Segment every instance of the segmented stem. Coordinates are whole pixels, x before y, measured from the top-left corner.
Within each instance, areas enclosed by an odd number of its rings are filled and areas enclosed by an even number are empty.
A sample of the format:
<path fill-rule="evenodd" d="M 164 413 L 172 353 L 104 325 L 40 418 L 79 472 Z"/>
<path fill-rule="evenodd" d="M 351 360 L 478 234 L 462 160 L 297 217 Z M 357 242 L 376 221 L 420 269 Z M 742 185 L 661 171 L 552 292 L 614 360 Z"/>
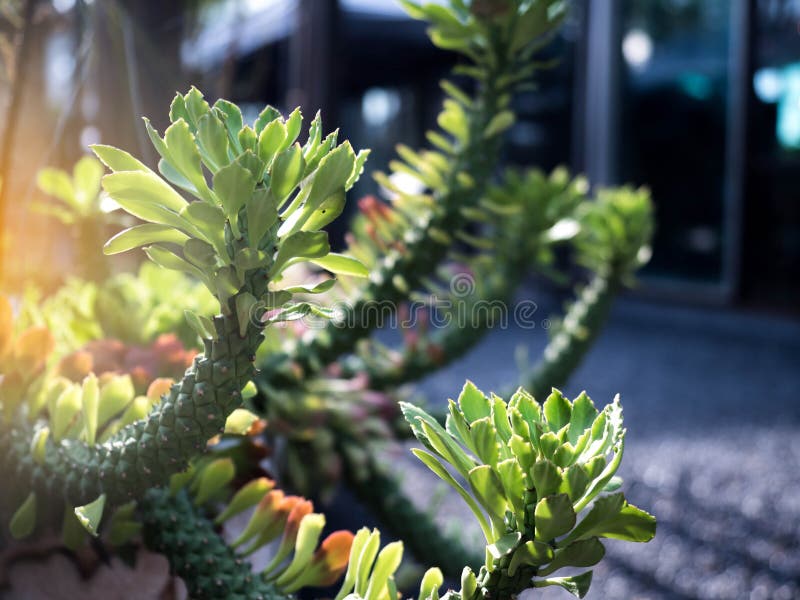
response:
<path fill-rule="evenodd" d="M 580 291 L 576 299 L 566 312 L 557 331 L 546 347 L 540 360 L 529 375 L 523 378 L 523 386 L 531 392 L 537 399 L 543 400 L 550 394 L 552 387 L 562 387 L 585 357 L 607 320 L 615 297 L 623 284 L 616 270 L 601 270 L 593 276 L 592 280 Z"/>
<path fill-rule="evenodd" d="M 235 309 L 227 315 L 215 317 L 216 340 L 205 340 L 205 353 L 197 356 L 180 381 L 176 382 L 146 418 L 126 426 L 105 443 L 92 446 L 76 440 L 48 441 L 43 461 L 37 463 L 30 450 L 35 426 L 22 420 L 9 431 L 0 431 L 0 461 L 19 483 L 47 497 L 62 497 L 71 506 L 83 505 L 104 494 L 112 505 L 142 496 L 148 488 L 165 484 L 171 475 L 185 469 L 190 459 L 204 452 L 208 439 L 221 432 L 229 415 L 241 402 L 241 390 L 252 377 L 254 355 L 261 341 L 261 329 L 250 322 L 242 337 Z M 257 297 L 267 290 L 267 273 L 259 269 L 247 273 L 245 288 L 240 293 L 250 292 Z M 230 306 L 236 305 L 233 297 Z"/>
<path fill-rule="evenodd" d="M 251 564 L 237 556 L 223 538 L 216 532 L 212 523 L 194 506 L 184 490 L 173 496 L 162 490 L 150 490 L 138 505 L 143 523 L 143 539 L 149 548 L 162 554 L 168 559 L 172 572 L 180 576 L 186 584 L 191 598 L 197 600 L 284 600 L 292 597 L 278 591 L 274 586 L 264 581 L 261 576 L 253 572 Z"/>

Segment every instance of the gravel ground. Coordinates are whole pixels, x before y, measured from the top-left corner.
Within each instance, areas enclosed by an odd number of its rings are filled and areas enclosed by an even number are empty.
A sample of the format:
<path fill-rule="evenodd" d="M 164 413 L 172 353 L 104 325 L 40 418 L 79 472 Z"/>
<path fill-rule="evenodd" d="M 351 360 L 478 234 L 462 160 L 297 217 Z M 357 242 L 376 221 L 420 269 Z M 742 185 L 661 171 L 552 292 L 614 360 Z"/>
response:
<path fill-rule="evenodd" d="M 628 500 L 654 513 L 659 521 L 657 538 L 647 545 L 610 541 L 606 558 L 595 570 L 595 579 L 588 598 L 596 600 L 672 599 L 779 600 L 800 599 L 800 332 L 800 323 L 789 320 L 713 309 L 685 309 L 625 300 L 618 302 L 608 327 L 566 389 L 571 397 L 585 388 L 599 406 L 611 400 L 616 392 L 621 392 L 628 433 L 622 474 Z M 543 329 L 494 331 L 470 356 L 424 382 L 421 387 L 434 404 L 456 394 L 467 376 L 485 391 L 502 388 L 516 380 L 515 352 L 518 346 L 527 346 L 534 357 L 547 340 Z M 478 536 L 458 498 L 447 495 L 440 501 L 437 512 L 448 527 L 457 527 L 464 536 Z M 428 497 L 432 480 L 425 470 L 410 463 L 403 482 L 420 498 Z M 546 600 L 569 597 L 563 590 L 551 589 L 534 596 Z"/>

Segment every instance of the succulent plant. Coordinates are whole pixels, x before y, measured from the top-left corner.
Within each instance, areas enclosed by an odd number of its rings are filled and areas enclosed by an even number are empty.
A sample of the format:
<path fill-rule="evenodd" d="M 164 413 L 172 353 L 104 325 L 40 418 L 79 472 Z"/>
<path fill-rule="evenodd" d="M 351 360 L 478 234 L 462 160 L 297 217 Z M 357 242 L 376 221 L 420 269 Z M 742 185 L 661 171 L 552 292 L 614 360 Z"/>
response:
<path fill-rule="evenodd" d="M 622 411 L 618 397 L 600 412 L 584 392 L 571 402 L 555 389 L 542 405 L 521 388 L 506 402 L 494 395 L 488 397 L 468 381 L 456 402 L 450 400 L 446 427 L 442 427 L 433 417 L 411 404 L 401 406 L 416 436 L 426 449 L 413 449 L 414 454 L 462 497 L 480 526 L 487 543 L 485 563 L 477 574 L 467 567 L 462 575 L 462 591 L 450 595 L 465 600 L 473 598 L 509 598 L 531 587 L 560 586 L 576 596 L 584 597 L 591 581 L 591 570 L 573 576 L 549 577 L 563 567 L 591 567 L 605 556 L 601 537 L 647 543 L 655 534 L 655 518 L 626 501 L 615 476 L 623 455 L 625 431 L 622 425 Z"/>

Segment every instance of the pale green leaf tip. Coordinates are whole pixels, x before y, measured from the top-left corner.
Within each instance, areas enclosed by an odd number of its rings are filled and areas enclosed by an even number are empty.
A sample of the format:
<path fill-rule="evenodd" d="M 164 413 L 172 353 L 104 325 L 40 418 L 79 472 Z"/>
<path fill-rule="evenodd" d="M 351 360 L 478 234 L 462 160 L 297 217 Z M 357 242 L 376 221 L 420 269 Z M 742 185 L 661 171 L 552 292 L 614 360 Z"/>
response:
<path fill-rule="evenodd" d="M 97 530 L 103 515 L 107 495 L 103 494 L 94 501 L 86 505 L 74 508 L 74 513 L 80 523 L 92 536 L 97 537 Z"/>

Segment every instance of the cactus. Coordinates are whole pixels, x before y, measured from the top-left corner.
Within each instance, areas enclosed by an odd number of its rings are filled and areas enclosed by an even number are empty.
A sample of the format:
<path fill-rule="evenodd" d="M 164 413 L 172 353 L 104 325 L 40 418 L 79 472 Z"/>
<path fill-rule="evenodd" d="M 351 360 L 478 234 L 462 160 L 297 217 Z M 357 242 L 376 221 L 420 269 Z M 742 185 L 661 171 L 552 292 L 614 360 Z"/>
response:
<path fill-rule="evenodd" d="M 369 451 L 395 428 L 397 388 L 448 363 L 473 346 L 493 324 L 489 310 L 470 328 L 448 326 L 439 332 L 409 331 L 399 353 L 368 338 L 378 321 L 365 308 L 372 302 L 402 303 L 428 291 L 438 295 L 455 273 L 471 275 L 477 287 L 471 297 L 448 293 L 468 307 L 511 298 L 529 268 L 563 281 L 553 259 L 556 245 L 565 245 L 591 278 L 556 328 L 540 363 L 523 377 L 539 397 L 564 381 L 580 362 L 606 318 L 612 299 L 646 260 L 652 227 L 649 197 L 645 190 L 604 190 L 589 200 L 586 182 L 563 171 L 506 173 L 499 185 L 491 184 L 505 131 L 514 124 L 511 99 L 539 67 L 531 58 L 550 38 L 565 15 L 561 1 L 451 0 L 447 6 L 402 2 L 412 16 L 430 21 L 432 41 L 471 60 L 457 70 L 476 82 L 474 98 L 448 81 L 439 132 L 428 134 L 434 149 L 417 153 L 401 145 L 391 170 L 416 178 L 425 192 L 413 195 L 382 173 L 375 178 L 392 195 L 391 202 L 363 199 L 344 254 L 331 254 L 324 228 L 344 210 L 345 193 L 360 176 L 368 153 L 338 142 L 338 131 L 324 137 L 319 115 L 311 122 L 305 144 L 296 143 L 303 123 L 298 109 L 285 117 L 269 106 L 248 126 L 236 106 L 222 99 L 210 107 L 196 88 L 175 97 L 164 137 L 144 122 L 160 158 L 157 173 L 123 150 L 97 145 L 94 153 L 113 172 L 102 180 L 103 189 L 128 213 L 144 222 L 118 233 L 104 247 L 108 255 L 143 247 L 149 259 L 175 279 L 153 281 L 153 266 L 93 284 L 69 282 L 62 294 L 83 298 L 64 311 L 57 296 L 40 306 L 28 299 L 18 327 L 48 325 L 57 335 L 42 333 L 32 352 L 8 351 L 17 342 L 0 327 L 0 358 L 7 357 L 0 386 L 0 472 L 21 483 L 9 529 L 17 538 L 32 534 L 47 515 L 63 517 L 65 545 L 74 547 L 87 535 L 102 535 L 113 546 L 138 539 L 164 553 L 196 597 L 285 597 L 306 586 L 328 585 L 347 568 L 339 598 L 396 598 L 395 574 L 403 545 L 392 542 L 381 552 L 378 532 L 336 533 L 317 546 L 324 521 L 307 500 L 275 490 L 262 478 L 241 486 L 228 504 L 219 505 L 237 477 L 234 462 L 216 447 L 221 434 L 248 460 L 242 434 L 266 429 L 292 482 L 325 494 L 341 474 L 422 563 L 438 563 L 448 575 L 463 574 L 458 598 L 513 597 L 526 588 L 558 585 L 582 597 L 591 576 L 551 577 L 562 566 L 590 566 L 602 557 L 601 536 L 645 541 L 654 534 L 654 520 L 616 494 L 604 495 L 622 456 L 621 410 L 616 402 L 599 413 L 584 395 L 571 403 L 554 390 L 542 407 L 520 390 L 508 404 L 467 384 L 445 425 L 408 403 L 401 404 L 413 434 L 429 449 L 415 453 L 467 501 L 487 539 L 484 557 L 441 534 L 429 516 L 416 509 Z M 126 374 L 103 374 L 91 349 L 106 348 L 116 336 L 127 350 L 143 345 L 155 357 L 154 338 L 181 329 L 183 344 L 203 346 L 184 373 L 151 372 L 140 381 Z M 346 299 L 345 323 L 308 330 L 270 327 L 310 315 L 328 319 L 335 299 Z M 270 566 L 257 575 L 243 557 L 280 536 L 281 540 Z M 78 190 L 78 169 L 74 182 L 50 170 L 41 177 L 44 187 L 63 199 Z M 234 543 L 227 545 L 218 531 L 232 515 L 252 509 L 250 520 Z M 419 599 L 438 598 L 443 572 L 433 568 L 424 575 Z M 287 268 L 302 264 L 341 277 L 341 291 L 327 275 L 287 276 Z M 137 285 L 170 288 L 140 298 Z M 10 331 L 10 308 L 0 305 L 0 324 Z M 469 491 L 450 476 L 446 462 L 467 480 Z M 200 286 L 208 300 L 186 301 Z M 584 520 L 575 526 L 575 515 L 592 505 Z M 254 376 L 261 394 L 251 398 Z M 165 374 L 178 381 L 148 380 Z"/>
<path fill-rule="evenodd" d="M 457 401 L 450 401 L 446 428 L 417 407 L 405 403 L 402 408 L 417 438 L 426 448 L 412 450 L 420 460 L 461 495 L 480 526 L 487 543 L 485 562 L 477 574 L 467 566 L 462 574 L 462 589 L 450 597 L 466 600 L 482 598 L 510 598 L 531 587 L 560 586 L 577 597 L 585 597 L 591 581 L 591 570 L 573 576 L 549 577 L 563 567 L 590 568 L 604 557 L 603 537 L 645 543 L 655 536 L 655 518 L 626 501 L 623 494 L 615 491 L 621 483 L 615 476 L 623 455 L 625 434 L 619 397 L 599 412 L 585 392 L 571 402 L 555 389 L 541 406 L 522 388 L 507 402 L 496 396 L 488 397 L 468 381 Z M 466 489 L 445 466 L 452 468 L 468 485 Z M 590 508 L 578 523 L 577 515 Z"/>

